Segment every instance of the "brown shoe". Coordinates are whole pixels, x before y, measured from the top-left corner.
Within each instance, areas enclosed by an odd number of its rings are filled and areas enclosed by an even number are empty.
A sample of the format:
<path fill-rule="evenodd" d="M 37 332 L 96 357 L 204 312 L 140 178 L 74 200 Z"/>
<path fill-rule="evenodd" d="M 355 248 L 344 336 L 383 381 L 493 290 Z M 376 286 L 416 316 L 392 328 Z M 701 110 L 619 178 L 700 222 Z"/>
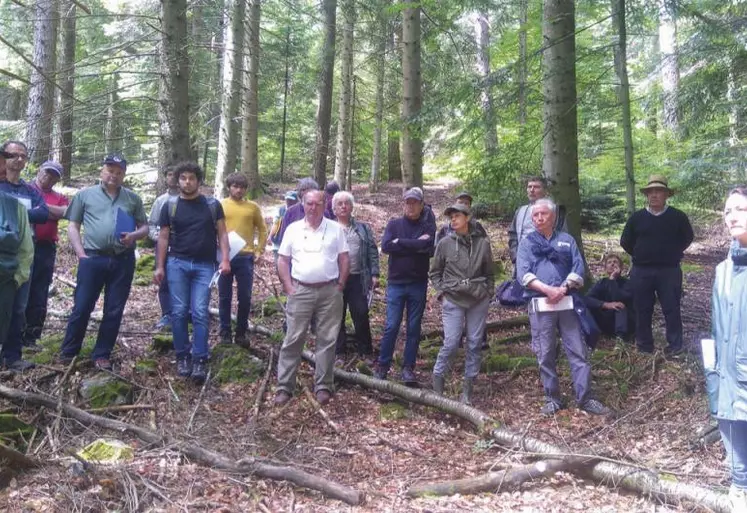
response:
<path fill-rule="evenodd" d="M 100 359 L 96 359 L 94 362 L 94 368 L 97 370 L 102 370 L 112 372 L 113 368 L 111 361 L 107 359 L 101 358 Z"/>
<path fill-rule="evenodd" d="M 316 398 L 318 402 L 322 405 L 326 405 L 330 401 L 331 397 L 331 393 L 327 390 L 323 389 L 321 389 L 316 392 Z"/>
<path fill-rule="evenodd" d="M 281 406 L 285 404 L 291 399 L 291 395 L 287 392 L 284 390 L 279 390 L 276 394 L 274 400 L 274 405 L 277 406 Z"/>

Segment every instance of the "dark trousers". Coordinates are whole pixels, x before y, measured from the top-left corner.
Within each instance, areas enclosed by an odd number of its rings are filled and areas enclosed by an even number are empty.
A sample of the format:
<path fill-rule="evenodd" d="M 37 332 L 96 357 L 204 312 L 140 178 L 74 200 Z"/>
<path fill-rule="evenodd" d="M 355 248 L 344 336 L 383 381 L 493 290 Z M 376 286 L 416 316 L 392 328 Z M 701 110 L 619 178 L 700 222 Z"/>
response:
<path fill-rule="evenodd" d="M 336 353 L 340 354 L 345 352 L 345 347 L 347 335 L 345 329 L 346 310 L 349 306 L 351 316 L 355 330 L 355 336 L 357 344 L 357 352 L 362 355 L 369 355 L 373 353 L 367 298 L 367 291 L 362 282 L 360 274 L 353 274 L 349 276 L 343 291 L 343 309 L 341 322 L 336 344 Z"/>
<path fill-rule="evenodd" d="M 23 338 L 23 344 L 33 345 L 41 336 L 46 318 L 49 290 L 53 277 L 56 254 L 56 244 L 52 242 L 36 241 L 35 247 L 32 274 L 30 278 L 30 287 L 28 300 L 25 312 L 26 322 Z"/>
<path fill-rule="evenodd" d="M 236 322 L 236 334 L 243 336 L 247 332 L 253 284 L 254 264 L 254 254 L 244 255 L 239 254 L 231 260 L 231 273 L 220 276 L 218 283 L 219 295 L 219 310 L 220 334 L 231 334 L 231 308 L 234 276 L 237 284 L 237 298 L 238 302 Z"/>
<path fill-rule="evenodd" d="M 4 348 L 12 316 L 12 310 L 17 286 L 12 275 L 0 278 L 0 345 Z"/>
<path fill-rule="evenodd" d="M 90 317 L 90 316 L 103 289 L 104 296 L 103 318 L 100 325 L 92 359 L 109 359 L 118 335 L 126 302 L 128 298 L 134 273 L 135 264 L 134 251 L 128 251 L 123 254 L 115 256 L 103 256 L 91 252 L 89 256 L 79 260 L 73 310 L 69 319 L 61 351 L 62 357 L 74 357 L 80 352 Z"/>
<path fill-rule="evenodd" d="M 602 333 L 609 336 L 615 336 L 626 339 L 633 334 L 635 322 L 634 311 L 628 304 L 625 310 L 616 310 L 590 309 L 595 320 Z"/>
<path fill-rule="evenodd" d="M 169 288 L 168 283 L 167 271 L 168 270 L 164 269 L 164 277 L 162 280 L 158 290 L 158 298 L 161 310 L 162 317 L 166 317 L 170 318 L 171 314 L 171 301 Z M 156 245 L 156 256 L 158 253 L 158 245 Z M 157 257 L 154 266 L 157 267 Z"/>
<path fill-rule="evenodd" d="M 639 349 L 651 352 L 654 348 L 652 328 L 652 318 L 656 297 L 659 300 L 666 325 L 666 338 L 669 348 L 676 350 L 682 348 L 683 339 L 680 303 L 682 292 L 682 272 L 679 266 L 675 267 L 643 267 L 633 265 L 630 274 L 630 279 L 633 291 L 636 319 L 636 342 Z"/>
<path fill-rule="evenodd" d="M 11 311 L 12 316 L 10 322 L 10 326 L 8 330 L 6 339 L 1 351 L 0 355 L 7 365 L 21 359 L 22 355 L 23 335 L 26 322 L 26 318 L 25 314 L 29 296 L 30 286 L 30 279 L 16 289 Z M 30 273 L 33 273 L 33 265 Z"/>

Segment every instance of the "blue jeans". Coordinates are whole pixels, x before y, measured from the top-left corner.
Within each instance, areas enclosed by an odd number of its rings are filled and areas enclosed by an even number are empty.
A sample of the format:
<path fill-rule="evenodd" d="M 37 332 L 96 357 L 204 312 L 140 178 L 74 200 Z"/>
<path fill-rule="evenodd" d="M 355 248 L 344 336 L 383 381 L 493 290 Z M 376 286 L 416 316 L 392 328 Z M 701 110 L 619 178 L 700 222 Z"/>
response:
<path fill-rule="evenodd" d="M 30 277 L 30 292 L 25 312 L 26 320 L 25 332 L 23 337 L 24 343 L 32 345 L 40 338 L 46 318 L 49 288 L 52 282 L 56 255 L 56 244 L 51 242 L 37 241 L 35 247 L 32 273 Z"/>
<path fill-rule="evenodd" d="M 402 284 L 388 284 L 386 292 L 387 309 L 386 318 L 386 325 L 380 346 L 379 367 L 388 370 L 390 366 L 397 338 L 405 309 L 407 309 L 406 340 L 403 368 L 414 368 L 416 362 L 419 346 L 421 331 L 421 321 L 426 302 L 427 281 Z"/>
<path fill-rule="evenodd" d="M 236 327 L 236 334 L 243 335 L 247 332 L 252 292 L 254 268 L 254 254 L 244 255 L 240 254 L 231 259 L 231 273 L 221 276 L 218 283 L 219 293 L 219 310 L 220 330 L 221 334 L 231 334 L 231 308 L 234 276 L 236 278 L 238 303 Z"/>
<path fill-rule="evenodd" d="M 134 273 L 135 263 L 134 251 L 128 251 L 122 254 L 106 256 L 87 251 L 88 257 L 79 260 L 73 310 L 69 319 L 61 350 L 62 357 L 72 357 L 78 355 L 84 339 L 90 316 L 101 293 L 104 289 L 104 298 L 103 317 L 100 325 L 92 359 L 109 359 L 118 335 L 126 302 L 128 298 Z"/>
<path fill-rule="evenodd" d="M 0 355 L 7 365 L 21 359 L 22 355 L 23 335 L 26 322 L 25 312 L 29 297 L 30 287 L 30 281 L 27 281 L 16 290 L 13 303 L 10 325 L 5 342 L 2 347 Z M 31 271 L 33 274 L 33 267 Z"/>
<path fill-rule="evenodd" d="M 169 256 L 167 260 L 167 275 L 169 283 L 172 311 L 172 330 L 174 347 L 178 358 L 184 358 L 191 353 L 194 359 L 204 359 L 208 357 L 210 282 L 217 266 L 214 262 L 207 262 L 190 260 Z M 193 329 L 193 344 L 190 349 L 188 326 L 188 318 L 191 310 Z"/>
<path fill-rule="evenodd" d="M 747 421 L 734 421 L 719 419 L 718 422 L 722 439 L 726 452 L 726 458 L 731 470 L 732 481 L 732 485 L 738 488 L 747 489 Z"/>

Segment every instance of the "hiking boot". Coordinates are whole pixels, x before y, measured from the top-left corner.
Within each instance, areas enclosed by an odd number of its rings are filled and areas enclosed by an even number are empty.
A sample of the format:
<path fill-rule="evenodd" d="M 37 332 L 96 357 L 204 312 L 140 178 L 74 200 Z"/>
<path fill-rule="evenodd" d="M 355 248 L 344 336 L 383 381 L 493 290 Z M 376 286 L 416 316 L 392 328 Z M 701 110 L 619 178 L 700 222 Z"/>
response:
<path fill-rule="evenodd" d="M 73 361 L 75 357 L 76 356 L 71 356 L 59 354 L 55 359 L 55 363 L 66 367 L 70 365 Z"/>
<path fill-rule="evenodd" d="M 649 354 L 653 354 L 654 352 L 654 348 L 652 347 L 637 346 L 637 351 L 640 353 Z"/>
<path fill-rule="evenodd" d="M 388 369 L 381 366 L 377 366 L 373 374 L 376 379 L 385 380 L 387 379 Z"/>
<path fill-rule="evenodd" d="M 417 384 L 417 379 L 413 369 L 409 367 L 403 367 L 401 374 L 401 381 L 407 385 L 413 384 Z"/>
<path fill-rule="evenodd" d="M 439 395 L 443 395 L 444 388 L 445 382 L 445 377 L 437 374 L 433 374 L 433 391 Z"/>
<path fill-rule="evenodd" d="M 223 332 L 220 334 L 220 338 L 219 343 L 222 344 L 232 344 L 232 337 L 230 332 Z"/>
<path fill-rule="evenodd" d="M 549 416 L 553 415 L 562 409 L 562 405 L 560 403 L 550 400 L 548 400 L 543 406 L 540 411 L 542 415 Z"/>
<path fill-rule="evenodd" d="M 187 356 L 179 357 L 177 359 L 177 374 L 181 377 L 187 378 L 191 376 L 193 370 L 191 358 L 188 354 Z"/>
<path fill-rule="evenodd" d="M 588 399 L 584 404 L 580 406 L 580 409 L 594 415 L 609 415 L 611 412 L 611 410 L 605 406 L 599 401 L 595 399 Z"/>
<path fill-rule="evenodd" d="M 323 406 L 329 403 L 329 402 L 331 398 L 331 394 L 328 390 L 324 389 L 321 389 L 316 392 L 316 400 Z"/>
<path fill-rule="evenodd" d="M 113 371 L 113 367 L 111 361 L 105 358 L 101 358 L 94 360 L 94 368 L 97 370 L 101 370 L 111 372 Z"/>
<path fill-rule="evenodd" d="M 19 359 L 9 363 L 6 360 L 6 366 L 8 370 L 15 372 L 23 373 L 24 372 L 32 369 L 36 366 L 34 363 L 21 359 Z"/>
<path fill-rule="evenodd" d="M 683 348 L 681 347 L 676 347 L 668 346 L 664 349 L 664 353 L 665 357 L 670 358 L 674 358 L 683 353 Z"/>
<path fill-rule="evenodd" d="M 464 404 L 472 406 L 472 397 L 473 387 L 475 379 L 473 378 L 465 378 L 463 381 L 463 389 L 460 401 Z"/>
<path fill-rule="evenodd" d="M 287 403 L 291 399 L 291 395 L 287 391 L 283 390 L 277 390 L 274 400 L 274 406 L 281 406 Z"/>
<path fill-rule="evenodd" d="M 238 345 L 243 348 L 248 349 L 250 346 L 250 341 L 248 335 L 245 333 L 236 333 L 235 335 L 234 342 L 237 346 Z"/>
<path fill-rule="evenodd" d="M 207 377 L 208 367 L 208 363 L 206 358 L 201 358 L 193 363 L 191 378 L 196 384 L 203 384 Z"/>
<path fill-rule="evenodd" d="M 172 327 L 170 316 L 164 314 L 154 327 L 158 331 L 171 331 Z"/>

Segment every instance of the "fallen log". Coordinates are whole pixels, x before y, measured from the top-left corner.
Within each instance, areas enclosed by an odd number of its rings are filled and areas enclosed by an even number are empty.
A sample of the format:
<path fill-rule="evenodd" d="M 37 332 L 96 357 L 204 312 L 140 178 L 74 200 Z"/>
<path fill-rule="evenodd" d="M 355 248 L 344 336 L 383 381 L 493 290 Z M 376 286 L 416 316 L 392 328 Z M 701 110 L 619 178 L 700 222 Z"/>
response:
<path fill-rule="evenodd" d="M 11 467 L 17 469 L 25 469 L 39 467 L 41 466 L 41 462 L 22 453 L 12 448 L 0 443 L 0 461 L 4 461 L 12 463 Z"/>
<path fill-rule="evenodd" d="M 249 321 L 247 330 L 252 333 L 263 335 L 270 337 L 272 336 L 274 332 L 266 327 L 254 324 Z M 208 312 L 215 317 L 219 317 L 219 309 L 210 307 Z M 236 322 L 236 314 L 231 314 L 232 321 Z"/>
<path fill-rule="evenodd" d="M 529 319 L 527 315 L 522 315 L 495 321 L 486 322 L 486 332 L 492 332 L 529 325 Z M 421 340 L 443 337 L 443 329 L 439 329 L 437 330 L 433 330 L 429 332 L 421 334 Z"/>
<path fill-rule="evenodd" d="M 426 482 L 413 485 L 407 490 L 406 495 L 410 497 L 439 496 L 459 494 L 463 495 L 490 492 L 495 493 L 512 490 L 517 488 L 526 481 L 549 476 L 561 471 L 567 471 L 574 467 L 578 468 L 584 465 L 586 461 L 579 459 L 568 459 L 566 460 L 544 460 L 516 468 L 510 468 L 496 472 L 490 472 L 477 476 L 448 481 Z"/>
<path fill-rule="evenodd" d="M 602 461 L 595 454 L 576 454 L 572 457 L 581 457 L 591 460 L 589 464 L 573 471 L 577 473 L 611 487 L 620 487 L 647 497 L 653 497 L 669 503 L 681 501 L 688 501 L 718 513 L 729 513 L 731 509 L 726 495 L 697 485 L 682 483 L 660 477 L 661 473 L 654 469 L 649 469 L 620 462 Z M 389 394 L 414 403 L 432 407 L 471 423 L 482 434 L 487 433 L 493 440 L 506 447 L 558 459 L 568 458 L 567 451 L 548 443 L 502 428 L 493 428 L 498 424 L 481 410 L 435 394 L 427 390 L 409 388 L 399 384 L 335 368 L 334 375 L 337 379 Z M 303 351 L 303 358 L 313 363 L 314 355 L 308 351 Z"/>
<path fill-rule="evenodd" d="M 92 414 L 68 404 L 61 404 L 61 411 L 86 426 L 94 425 L 121 433 L 129 433 L 152 445 L 175 448 L 186 456 L 209 466 L 235 474 L 252 475 L 275 480 L 287 481 L 297 486 L 318 491 L 327 496 L 357 506 L 363 502 L 363 494 L 355 489 L 306 472 L 295 467 L 270 464 L 253 457 L 235 461 L 221 454 L 199 446 L 190 441 L 177 440 L 167 436 L 162 436 L 148 429 L 121 421 Z M 0 385 L 0 395 L 14 403 L 24 407 L 31 405 L 43 406 L 50 409 L 58 408 L 57 399 L 53 397 L 24 391 Z"/>

